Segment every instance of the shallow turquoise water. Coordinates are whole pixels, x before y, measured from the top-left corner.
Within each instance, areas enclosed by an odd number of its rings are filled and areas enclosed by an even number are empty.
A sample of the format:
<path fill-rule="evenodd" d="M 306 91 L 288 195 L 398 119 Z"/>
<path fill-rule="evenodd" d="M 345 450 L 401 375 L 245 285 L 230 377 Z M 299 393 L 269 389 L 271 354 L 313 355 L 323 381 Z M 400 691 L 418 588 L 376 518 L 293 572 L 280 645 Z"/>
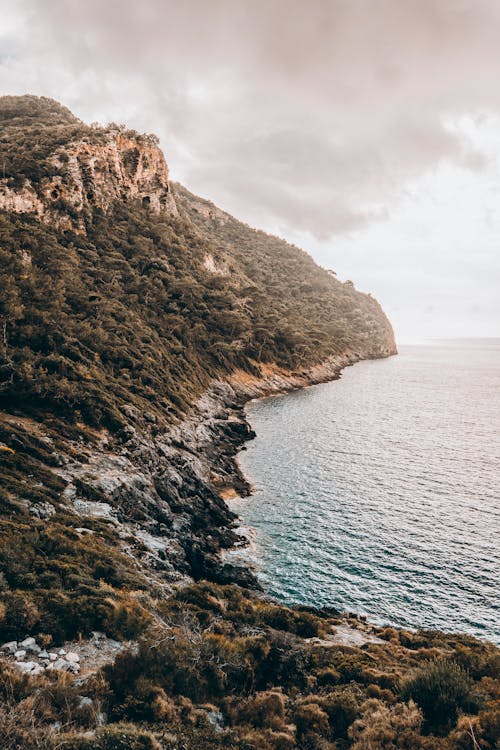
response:
<path fill-rule="evenodd" d="M 254 542 L 245 554 L 253 560 L 265 589 L 283 601 L 331 606 L 367 615 L 373 622 L 464 631 L 500 642 L 500 491 L 500 339 L 400 347 L 400 355 L 387 360 L 363 362 L 343 371 L 342 380 L 251 403 L 247 412 L 258 437 L 240 455 L 240 464 L 256 490 L 252 497 L 234 501 L 230 506 L 239 513 Z"/>

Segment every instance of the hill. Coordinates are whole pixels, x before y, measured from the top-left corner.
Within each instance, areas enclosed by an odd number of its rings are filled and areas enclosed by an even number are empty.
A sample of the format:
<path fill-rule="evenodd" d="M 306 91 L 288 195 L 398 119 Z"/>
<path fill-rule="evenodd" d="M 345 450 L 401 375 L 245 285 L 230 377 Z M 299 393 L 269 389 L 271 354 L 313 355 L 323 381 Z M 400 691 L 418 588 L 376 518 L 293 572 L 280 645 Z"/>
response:
<path fill-rule="evenodd" d="M 50 98 L 0 97 L 0 462 L 0 639 L 7 642 L 0 668 L 0 746 L 7 748 L 30 747 L 99 750 L 213 747 L 278 748 L 390 747 L 371 743 L 367 725 L 378 727 L 380 737 L 394 736 L 393 747 L 469 748 L 469 726 L 456 721 L 463 712 L 485 748 L 494 747 L 497 650 L 471 638 L 380 629 L 334 612 L 282 607 L 260 595 L 252 572 L 229 564 L 220 552 L 242 541 L 235 531 L 235 517 L 222 498 L 249 490 L 233 458 L 251 432 L 242 409 L 248 398 L 337 377 L 341 368 L 363 358 L 388 356 L 396 352 L 391 326 L 376 300 L 318 267 L 306 253 L 276 237 L 254 230 L 172 181 L 157 139 L 117 125 L 88 126 Z"/>

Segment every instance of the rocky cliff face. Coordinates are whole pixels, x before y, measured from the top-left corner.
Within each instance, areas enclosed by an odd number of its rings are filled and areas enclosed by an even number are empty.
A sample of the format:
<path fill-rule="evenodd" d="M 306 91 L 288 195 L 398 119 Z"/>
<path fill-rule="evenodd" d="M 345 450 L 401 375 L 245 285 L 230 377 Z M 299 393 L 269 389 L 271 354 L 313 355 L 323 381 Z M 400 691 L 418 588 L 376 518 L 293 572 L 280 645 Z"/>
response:
<path fill-rule="evenodd" d="M 247 399 L 334 379 L 342 368 L 361 359 L 388 356 L 396 352 L 393 329 L 376 300 L 331 276 L 300 249 L 247 225 L 177 185 L 170 187 L 168 169 L 156 138 L 113 126 L 103 128 L 85 125 L 56 103 L 31 97 L 0 97 L 0 229 L 2 238 L 0 276 L 0 363 L 0 454 L 2 461 L 0 496 L 0 569 L 12 587 L 41 609 L 39 630 L 52 615 L 60 592 L 79 602 L 76 613 L 95 613 L 65 625 L 65 636 L 103 627 L 110 598 L 98 580 L 113 586 L 117 602 L 132 587 L 160 595 L 190 578 L 255 584 L 252 574 L 225 561 L 219 553 L 241 542 L 235 528 L 235 516 L 223 500 L 250 491 L 234 457 L 252 432 L 243 412 Z M 37 571 L 53 594 L 42 601 L 27 574 L 33 549 L 40 550 Z M 20 539 L 27 572 L 10 561 L 9 538 Z M 66 550 L 85 590 L 77 593 L 67 569 Z M 59 539 L 56 553 L 46 533 Z M 65 573 L 47 571 L 47 560 Z M 5 631 L 17 638 L 14 624 Z M 26 533 L 40 535 L 40 544 Z"/>
<path fill-rule="evenodd" d="M 0 179 L 0 209 L 21 213 L 33 214 L 36 218 L 59 229 L 70 229 L 83 232 L 86 218 L 97 208 L 107 212 L 115 200 L 139 200 L 153 212 L 167 211 L 171 214 L 177 214 L 176 204 L 170 189 L 168 168 L 162 152 L 153 137 L 135 135 L 113 129 L 96 129 L 99 143 L 85 137 L 60 147 L 48 158 L 50 176 L 44 177 L 37 185 L 27 178 L 22 185 L 11 186 L 9 179 Z"/>

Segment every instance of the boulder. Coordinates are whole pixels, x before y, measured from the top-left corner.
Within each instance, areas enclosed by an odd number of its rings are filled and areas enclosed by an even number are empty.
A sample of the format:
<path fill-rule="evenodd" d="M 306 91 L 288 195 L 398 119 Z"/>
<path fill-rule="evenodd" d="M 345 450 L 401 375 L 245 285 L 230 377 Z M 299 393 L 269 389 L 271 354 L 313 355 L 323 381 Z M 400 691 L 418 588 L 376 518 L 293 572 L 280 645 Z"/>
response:
<path fill-rule="evenodd" d="M 5 643 L 1 646 L 1 650 L 8 654 L 14 654 L 18 649 L 18 645 L 16 641 L 12 641 L 10 642 Z"/>
<path fill-rule="evenodd" d="M 71 665 L 71 664 L 64 659 L 59 657 L 56 661 L 49 665 L 49 669 L 51 669 L 61 671 L 70 671 Z"/>
<path fill-rule="evenodd" d="M 16 665 L 17 668 L 24 673 L 32 675 L 37 675 L 44 671 L 43 666 L 33 661 L 29 661 L 25 662 L 18 662 Z"/>
<path fill-rule="evenodd" d="M 80 659 L 79 655 L 75 652 L 68 652 L 65 657 L 66 660 L 71 663 L 77 663 L 81 660 Z"/>
<path fill-rule="evenodd" d="M 26 654 L 26 650 L 17 650 L 14 655 L 17 661 L 18 660 L 22 660 L 25 658 Z"/>
<path fill-rule="evenodd" d="M 19 645 L 21 649 L 31 650 L 33 646 L 36 646 L 36 642 L 34 637 L 28 637 L 21 641 Z"/>

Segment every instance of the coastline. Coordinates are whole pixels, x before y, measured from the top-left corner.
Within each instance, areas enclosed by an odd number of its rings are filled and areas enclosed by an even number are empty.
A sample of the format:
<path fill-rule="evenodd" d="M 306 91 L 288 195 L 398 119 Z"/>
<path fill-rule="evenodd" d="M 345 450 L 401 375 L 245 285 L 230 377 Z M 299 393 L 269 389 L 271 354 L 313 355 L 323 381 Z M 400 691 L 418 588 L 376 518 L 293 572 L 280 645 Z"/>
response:
<path fill-rule="evenodd" d="M 375 356 L 351 352 L 330 357 L 325 361 L 309 369 L 287 371 L 274 365 L 261 365 L 262 374 L 260 378 L 243 371 L 237 371 L 224 383 L 218 382 L 205 394 L 195 408 L 206 415 L 198 424 L 194 434 L 206 435 L 207 417 L 207 402 L 212 402 L 209 412 L 216 415 L 218 406 L 229 407 L 230 411 L 226 419 L 226 425 L 232 425 L 229 441 L 225 425 L 219 423 L 212 446 L 199 444 L 195 447 L 211 462 L 206 476 L 210 478 L 215 490 L 234 518 L 231 527 L 237 531 L 234 545 L 221 547 L 219 554 L 224 568 L 231 568 L 226 571 L 234 582 L 260 590 L 260 586 L 247 562 L 243 566 L 226 561 L 231 554 L 251 544 L 251 540 L 238 533 L 239 518 L 231 509 L 231 500 L 241 497 L 249 497 L 252 493 L 252 486 L 242 470 L 237 457 L 246 442 L 255 438 L 255 433 L 249 422 L 246 407 L 252 401 L 285 394 L 292 391 L 334 381 L 340 378 L 343 369 L 364 360 L 385 358 L 398 354 L 395 347 L 392 351 Z M 192 420 L 179 426 L 184 434 L 193 435 Z M 235 431 L 234 424 L 240 425 Z"/>
<path fill-rule="evenodd" d="M 256 590 L 261 588 L 255 574 L 247 567 L 224 559 L 224 552 L 247 543 L 238 530 L 238 518 L 226 501 L 235 496 L 250 496 L 251 488 L 237 461 L 237 455 L 246 442 L 256 436 L 247 419 L 245 406 L 249 401 L 337 379 L 342 369 L 361 360 L 388 356 L 396 352 L 390 341 L 385 349 L 347 352 L 308 369 L 287 371 L 274 365 L 262 365 L 260 378 L 238 370 L 225 380 L 215 380 L 180 422 L 168 427 L 129 404 L 121 409 L 128 425 L 116 436 L 105 430 L 94 431 L 87 442 L 57 436 L 58 463 L 46 468 L 63 482 L 62 509 L 81 519 L 79 527 L 86 528 L 88 522 L 104 523 L 112 535 L 117 549 L 131 561 L 141 579 L 145 576 L 165 596 L 190 582 L 204 579 L 222 584 L 233 583 Z M 55 435 L 43 421 L 3 413 L 3 419 L 13 429 L 36 435 L 51 445 Z M 25 508 L 33 517 L 48 521 L 57 511 L 54 505 L 33 500 Z"/>

